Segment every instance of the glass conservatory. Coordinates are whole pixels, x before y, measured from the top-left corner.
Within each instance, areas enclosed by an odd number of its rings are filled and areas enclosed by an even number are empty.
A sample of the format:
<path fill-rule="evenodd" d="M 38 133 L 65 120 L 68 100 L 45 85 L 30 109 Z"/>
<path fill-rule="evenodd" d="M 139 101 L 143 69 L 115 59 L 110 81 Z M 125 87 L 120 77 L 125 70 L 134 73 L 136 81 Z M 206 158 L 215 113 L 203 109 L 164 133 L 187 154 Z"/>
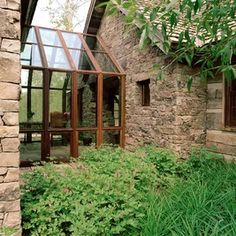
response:
<path fill-rule="evenodd" d="M 69 157 L 77 157 L 81 149 L 87 146 L 94 146 L 98 147 L 104 144 L 109 144 L 118 145 L 124 148 L 125 140 L 125 76 L 124 72 L 98 36 L 63 31 L 33 26 L 35 27 L 26 28 L 23 35 L 21 49 L 21 62 L 22 66 L 21 79 L 20 120 L 20 137 L 21 143 L 20 147 L 21 157 L 21 162 L 46 160 L 53 158 L 61 161 L 68 160 Z"/>

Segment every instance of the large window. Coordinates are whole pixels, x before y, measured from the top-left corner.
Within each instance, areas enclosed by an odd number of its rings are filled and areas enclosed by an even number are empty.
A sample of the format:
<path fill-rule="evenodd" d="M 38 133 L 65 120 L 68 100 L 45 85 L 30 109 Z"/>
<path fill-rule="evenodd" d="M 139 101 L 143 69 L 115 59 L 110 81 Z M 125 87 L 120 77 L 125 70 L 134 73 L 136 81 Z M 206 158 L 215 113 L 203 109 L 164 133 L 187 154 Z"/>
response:
<path fill-rule="evenodd" d="M 236 80 L 227 81 L 226 79 L 225 84 L 226 84 L 225 89 L 225 126 L 228 127 L 236 127 Z"/>

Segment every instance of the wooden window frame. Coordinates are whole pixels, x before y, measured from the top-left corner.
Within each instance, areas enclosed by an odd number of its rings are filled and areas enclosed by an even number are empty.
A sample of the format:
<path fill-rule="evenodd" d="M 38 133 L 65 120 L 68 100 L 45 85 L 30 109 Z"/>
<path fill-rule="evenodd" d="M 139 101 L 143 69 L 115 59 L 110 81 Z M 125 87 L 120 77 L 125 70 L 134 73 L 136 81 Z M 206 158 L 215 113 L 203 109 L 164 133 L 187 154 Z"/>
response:
<path fill-rule="evenodd" d="M 232 112 L 233 107 L 232 100 L 235 93 L 236 95 L 236 80 L 233 80 L 229 81 L 224 78 L 224 128 L 234 130 L 236 130 L 236 116 L 234 119 L 233 114 L 233 110 Z M 232 86 L 233 82 L 234 84 L 234 86 Z M 233 88 L 234 87 L 234 90 Z"/>
<path fill-rule="evenodd" d="M 141 105 L 144 106 L 150 106 L 150 79 L 145 79 L 147 80 L 138 81 L 137 83 L 141 89 Z"/>

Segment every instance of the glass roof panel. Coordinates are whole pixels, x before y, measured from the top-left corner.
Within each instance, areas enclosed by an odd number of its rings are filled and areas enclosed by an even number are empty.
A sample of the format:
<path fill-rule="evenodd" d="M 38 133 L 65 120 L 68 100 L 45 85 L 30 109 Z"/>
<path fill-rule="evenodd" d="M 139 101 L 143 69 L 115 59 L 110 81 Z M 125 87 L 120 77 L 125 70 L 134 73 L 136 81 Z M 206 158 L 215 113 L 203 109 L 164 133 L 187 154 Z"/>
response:
<path fill-rule="evenodd" d="M 49 67 L 52 68 L 59 68 L 66 69 L 70 70 L 71 69 L 65 53 L 63 48 L 59 48 L 55 47 L 44 46 L 44 49 L 45 51 L 48 64 Z"/>
<path fill-rule="evenodd" d="M 100 51 L 92 51 L 93 54 L 95 58 L 100 66 L 101 67 L 102 71 L 107 72 L 118 72 L 117 68 L 116 67 L 112 62 L 108 55 L 108 54 L 105 53 Z"/>
<path fill-rule="evenodd" d="M 34 27 L 30 27 L 32 28 L 26 28 L 26 30 L 27 34 L 25 39 L 23 39 L 23 42 L 32 43 L 38 44 L 37 43 L 36 36 Z"/>
<path fill-rule="evenodd" d="M 119 72 L 119 70 L 113 62 L 109 54 L 105 49 L 102 44 L 96 36 L 89 35 L 71 32 L 60 31 L 41 27 L 34 27 L 30 28 L 25 28 L 22 32 L 26 34 L 23 37 L 21 60 L 22 65 L 33 66 L 39 67 L 43 68 L 48 66 L 51 69 L 59 69 L 71 71 L 72 70 L 91 70 L 95 71 L 96 70 L 106 72 Z M 69 63 L 73 60 L 76 68 L 75 68 Z M 44 60 L 44 54 L 46 57 L 45 65 L 43 64 Z M 84 40 L 80 41 L 82 36 Z M 36 40 L 39 39 L 39 42 Z"/>
<path fill-rule="evenodd" d="M 95 69 L 87 54 L 84 50 L 73 50 L 71 49 L 69 50 L 72 57 L 75 65 L 77 69 L 84 70 L 95 70 Z"/>
<path fill-rule="evenodd" d="M 41 58 L 40 59 L 39 49 L 37 45 L 25 44 L 22 45 L 21 59 L 21 63 L 22 65 L 26 65 L 42 67 Z"/>
<path fill-rule="evenodd" d="M 62 34 L 63 36 L 67 47 L 70 48 L 81 49 L 82 45 L 81 47 L 81 41 L 78 35 L 74 33 L 64 32 L 62 32 Z"/>
<path fill-rule="evenodd" d="M 42 28 L 39 28 L 43 44 L 46 45 L 57 46 L 61 46 L 61 41 L 60 43 L 59 37 L 56 31 L 55 30 L 51 30 Z"/>
<path fill-rule="evenodd" d="M 92 50 L 97 50 L 105 52 L 104 50 L 98 41 L 96 37 L 97 36 L 89 36 L 85 35 L 83 36 L 87 44 L 91 51 Z"/>

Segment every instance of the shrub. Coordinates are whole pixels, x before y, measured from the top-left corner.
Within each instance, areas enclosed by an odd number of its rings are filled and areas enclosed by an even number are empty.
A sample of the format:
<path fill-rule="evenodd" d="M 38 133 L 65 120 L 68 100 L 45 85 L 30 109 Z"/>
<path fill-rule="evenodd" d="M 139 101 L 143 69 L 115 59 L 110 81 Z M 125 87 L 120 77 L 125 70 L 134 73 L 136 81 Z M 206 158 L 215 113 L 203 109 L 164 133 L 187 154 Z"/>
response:
<path fill-rule="evenodd" d="M 209 236 L 218 235 L 236 235 L 236 203 L 235 199 L 236 193 L 236 165 L 224 163 L 222 157 L 202 149 L 196 149 L 190 154 L 190 158 L 184 165 L 189 170 L 189 174 L 187 178 L 183 179 L 159 194 L 155 195 L 151 194 L 149 197 L 149 205 L 147 217 L 144 222 L 144 227 L 142 235 L 147 236 L 151 236 L 156 235 L 160 236 L 169 235 L 190 235 L 194 236 L 203 235 Z"/>
<path fill-rule="evenodd" d="M 74 164 L 75 168 L 67 168 L 69 167 L 57 168 L 49 164 L 42 167 L 38 167 L 31 173 L 24 174 L 24 184 L 22 188 L 22 197 L 23 227 L 25 230 L 25 235 L 45 235 L 43 236 L 74 235 L 137 235 L 141 227 L 140 222 L 145 216 L 145 210 L 147 206 L 147 196 L 155 187 L 156 180 L 155 169 L 151 163 L 147 163 L 144 158 L 138 157 L 137 155 L 118 149 L 107 147 L 97 151 L 92 149 L 83 152 L 78 162 Z"/>

